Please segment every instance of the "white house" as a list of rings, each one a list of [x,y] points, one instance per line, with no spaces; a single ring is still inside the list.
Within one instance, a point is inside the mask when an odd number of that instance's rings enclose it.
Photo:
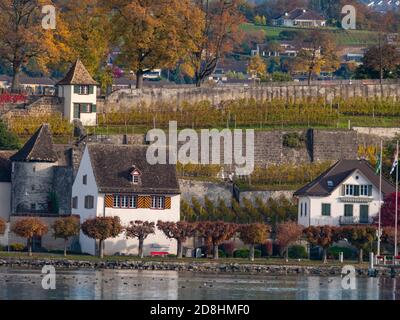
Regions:
[[[7,239],[8,233],[9,224],[11,213],[11,162],[10,157],[16,152],[4,151],[0,151],[0,219],[6,221],[7,225],[7,229],[4,235],[0,235],[0,245],[4,246],[8,245],[8,237]]]
[[[379,176],[366,160],[341,160],[321,175],[315,180],[297,191],[295,195],[298,199],[298,223],[306,227],[313,225],[331,225],[335,226],[361,224],[371,224],[379,212],[380,203],[380,199],[384,200],[387,195],[395,192],[395,188],[390,182],[383,178],[382,181],[382,197],[379,196]]]
[[[80,215],[82,224],[88,218],[118,216],[124,226],[128,226],[130,222],[136,220],[153,222],[162,221],[176,222],[180,220],[180,192],[176,174],[176,167],[172,165],[150,165],[146,159],[147,146],[139,146],[88,144],[85,150],[73,185],[72,196],[72,214]],[[156,228],[156,233],[145,240],[144,247],[144,252],[146,256],[153,252],[168,252],[176,255],[177,244],[175,240],[167,239],[163,233]],[[122,233],[118,238],[105,241],[104,246],[104,253],[110,255],[118,253],[127,254],[138,254],[138,239],[127,239]],[[94,255],[97,250],[96,242],[81,233],[80,242],[82,252]]]
[[[277,26],[294,27],[312,28],[319,27],[326,27],[326,19],[319,14],[313,11],[302,8],[297,8],[289,12],[286,12],[273,20],[273,24]]]
[[[73,65],[63,80],[57,83],[58,89],[58,96],[64,100],[64,117],[71,122],[75,119],[80,120],[84,126],[95,126],[97,122],[97,110],[96,106],[97,102],[97,88],[98,84],[92,77],[79,59],[73,64]]]

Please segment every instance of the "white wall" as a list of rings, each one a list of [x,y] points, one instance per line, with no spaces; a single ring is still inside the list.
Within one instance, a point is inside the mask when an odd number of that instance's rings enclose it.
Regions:
[[[9,244],[9,235],[10,227],[10,223],[7,223],[6,225],[6,229],[4,235],[0,235],[0,245],[3,246],[8,246]]]
[[[85,95],[81,95],[74,93],[74,86],[70,85],[63,86],[59,86],[59,97],[64,98],[64,117],[71,122],[74,120],[74,103],[86,103],[97,104],[97,86],[94,86],[93,94]],[[80,119],[83,125],[88,126],[95,126],[97,119],[97,113],[81,113]]]
[[[309,226],[310,222],[308,219],[301,219],[300,214],[301,203],[308,201],[309,205],[308,204],[311,221],[311,225],[340,225],[340,217],[344,216],[344,204],[353,204],[353,217],[360,217],[360,205],[369,205],[369,218],[378,216],[380,203],[379,198],[379,189],[373,185],[372,196],[371,198],[365,197],[359,197],[367,200],[367,202],[347,202],[342,197],[342,184],[361,185],[372,185],[371,184],[360,171],[356,171],[337,188],[332,193],[330,197],[300,197],[299,202],[299,223],[305,226]],[[322,203],[331,204],[331,216],[329,217],[322,216]],[[356,179],[357,175],[359,179]]]
[[[73,186],[72,191],[72,197],[78,197],[78,208],[72,210],[73,215],[79,215],[81,223],[82,223],[88,219],[97,217],[98,210],[99,206],[96,200],[98,197],[98,190],[93,171],[91,166],[90,159],[90,155],[86,146]],[[95,241],[87,237],[81,232],[80,235],[80,243],[82,252],[90,254],[95,256]],[[84,209],[84,198],[88,195],[94,196],[95,200],[93,209]],[[83,185],[83,176],[87,174],[87,185]]]
[[[180,220],[180,195],[171,196],[171,209],[162,210],[144,209],[127,209],[105,208],[105,216],[116,216],[120,217],[123,226],[128,226],[130,222],[136,220],[152,222],[156,224],[159,220],[164,221],[176,222]],[[168,252],[171,254],[177,254],[177,244],[175,240],[169,239],[160,231],[156,227],[155,234],[149,236],[144,242],[144,254],[149,256],[152,251]],[[117,253],[120,253],[136,255],[138,252],[138,239],[126,239],[125,235],[121,234],[118,238],[110,239],[105,242],[105,254],[110,255]],[[100,199],[104,199],[104,195],[100,195]],[[100,201],[104,204],[104,200]]]
[[[11,183],[9,182],[0,182],[0,218],[8,222],[11,214]]]

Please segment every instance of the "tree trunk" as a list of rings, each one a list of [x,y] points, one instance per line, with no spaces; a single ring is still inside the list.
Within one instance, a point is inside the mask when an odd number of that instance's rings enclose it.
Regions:
[[[327,256],[327,248],[323,248],[323,263],[326,264],[328,263]]]
[[[182,242],[181,240],[177,240],[177,257],[178,259],[182,259],[183,255],[183,249]]]
[[[144,256],[143,247],[144,239],[139,239],[139,257],[142,259]]]
[[[308,85],[310,86],[311,85],[312,73],[313,72],[311,68],[308,73]]]
[[[285,250],[285,259],[287,263],[289,260],[289,248],[288,246]]]
[[[213,247],[213,259],[218,260],[219,258],[219,253],[218,251],[219,249],[217,244],[214,244]]]
[[[32,239],[28,239],[28,254],[31,258],[32,254],[32,243],[33,243]]]
[[[15,63],[13,67],[13,71],[12,86],[11,88],[12,92],[18,92],[20,88],[20,78],[21,68],[19,64],[17,63]]]
[[[143,89],[143,81],[144,81],[143,77],[144,73],[143,70],[138,70],[136,73],[136,88],[139,89]]]
[[[68,256],[67,255],[67,243],[68,239],[64,239],[64,257]]]
[[[362,264],[363,262],[363,249],[359,249],[359,263]]]
[[[102,260],[104,258],[103,245],[103,241],[105,240],[99,240],[99,256]]]
[[[250,247],[249,257],[250,261],[252,261],[253,263],[254,259],[254,244],[251,244]]]

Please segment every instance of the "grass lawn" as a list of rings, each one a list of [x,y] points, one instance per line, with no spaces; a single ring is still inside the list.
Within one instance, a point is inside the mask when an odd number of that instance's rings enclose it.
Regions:
[[[346,30],[337,28],[327,27],[329,28],[320,29],[324,32],[330,33],[336,41],[337,45],[344,46],[368,46],[372,45],[377,44],[378,40],[378,33],[374,31],[360,30]],[[288,27],[260,26],[248,23],[242,25],[242,29],[246,32],[262,30],[266,31],[267,38],[271,40],[279,40],[279,34],[283,31],[308,31],[311,29]]]
[[[287,262],[283,259],[279,258],[272,258],[268,259],[264,258],[260,259],[255,259],[254,263],[246,259],[226,258],[222,258],[216,260],[205,258],[200,259],[190,258],[176,259],[178,258],[147,258],[141,259],[137,257],[115,256],[108,256],[103,259],[87,255],[71,255],[64,258],[64,256],[60,254],[38,253],[34,253],[32,257],[30,257],[25,253],[14,253],[0,252],[0,259],[7,259],[12,258],[16,259],[33,260],[39,259],[58,260],[87,261],[92,262],[114,262],[119,261],[123,262],[132,261],[157,262],[172,263],[210,263],[229,264],[233,263],[240,264],[246,264],[279,266],[283,265],[290,266],[308,266],[313,267],[322,266],[337,266],[342,265],[337,261],[331,260],[325,265],[321,261],[311,260],[300,260],[292,259]],[[346,264],[351,264],[360,267],[368,267],[368,262],[361,265],[356,261],[345,261]]]

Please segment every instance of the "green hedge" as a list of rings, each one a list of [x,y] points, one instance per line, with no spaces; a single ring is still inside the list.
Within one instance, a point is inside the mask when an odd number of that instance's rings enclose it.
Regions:
[[[289,257],[289,258],[294,259],[307,259],[308,257],[307,251],[305,247],[301,245],[294,245],[289,248],[289,253],[288,251]]]
[[[355,251],[350,248],[346,247],[341,247],[335,246],[328,249],[328,257],[330,257],[334,259],[339,259],[339,253],[343,251],[344,259],[349,260],[355,258]]]
[[[248,249],[240,249],[235,251],[234,252],[234,258],[249,258],[250,254],[250,250]],[[257,249],[255,249],[254,252],[254,257],[256,258],[260,258],[261,256],[261,251]]]

